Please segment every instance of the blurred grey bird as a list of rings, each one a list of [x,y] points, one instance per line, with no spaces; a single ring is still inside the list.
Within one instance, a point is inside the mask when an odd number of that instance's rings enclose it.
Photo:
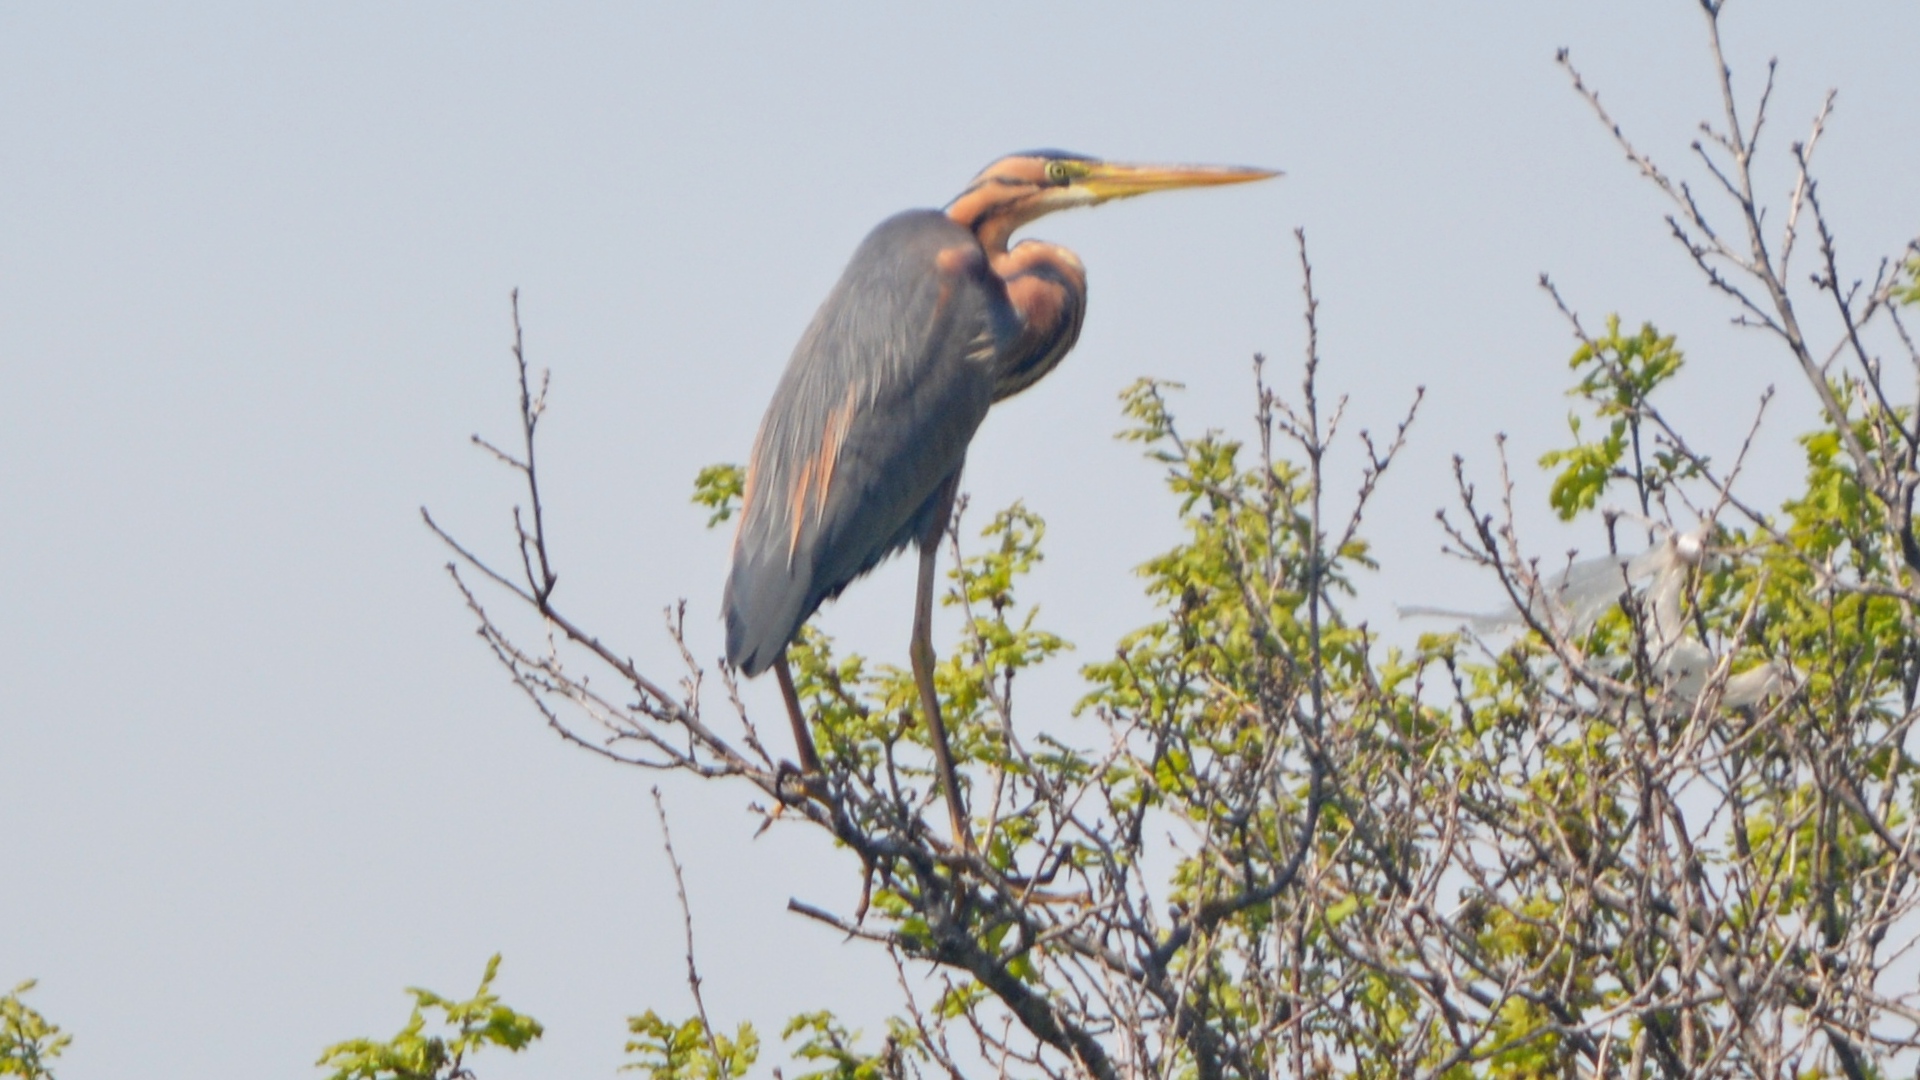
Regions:
[[[1639,595],[1647,635],[1646,652],[1653,672],[1680,711],[1690,711],[1702,693],[1718,680],[1721,704],[1731,707],[1751,706],[1792,686],[1793,669],[1774,660],[1731,675],[1704,643],[1689,635],[1682,601],[1689,574],[1706,559],[1710,522],[1684,532],[1660,522],[1644,521],[1661,539],[1637,555],[1612,554],[1573,562],[1529,597],[1528,613],[1536,624],[1575,639],[1582,638],[1629,592]],[[1521,628],[1526,620],[1517,608],[1494,612],[1472,613],[1411,605],[1397,609],[1401,616],[1457,619],[1478,634]]]

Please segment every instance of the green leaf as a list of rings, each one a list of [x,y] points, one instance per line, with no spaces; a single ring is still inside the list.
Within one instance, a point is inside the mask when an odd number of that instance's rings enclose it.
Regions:
[[[636,1059],[621,1066],[621,1071],[642,1071],[652,1080],[738,1080],[757,1062],[760,1046],[758,1035],[750,1023],[741,1023],[731,1037],[718,1032],[710,1033],[698,1015],[675,1024],[650,1011],[628,1019],[630,1038],[625,1051]]]
[[[383,1042],[361,1037],[326,1047],[317,1065],[333,1070],[328,1080],[445,1080],[464,1075],[466,1060],[485,1047],[499,1046],[517,1054],[544,1034],[539,1022],[504,1005],[490,989],[502,959],[497,953],[488,962],[475,995],[464,1001],[454,1001],[428,990],[408,988],[416,1003],[407,1024],[392,1038]],[[426,1034],[428,1010],[442,1013],[437,1026],[448,1029],[444,1034]]]
[[[1539,461],[1543,468],[1561,468],[1551,487],[1550,504],[1564,521],[1594,508],[1615,480],[1628,480],[1650,493],[1696,471],[1696,465],[1671,454],[1655,454],[1650,461],[1641,458],[1639,427],[1651,394],[1678,374],[1685,362],[1674,337],[1661,335],[1651,323],[1643,323],[1638,333],[1623,334],[1618,314],[1608,316],[1605,333],[1582,344],[1573,353],[1569,366],[1582,376],[1569,394],[1585,401],[1597,417],[1608,420],[1607,434],[1596,443],[1582,439],[1582,417],[1571,413],[1567,424],[1575,441],[1571,448],[1546,452]]]
[[[64,1034],[58,1026],[49,1022],[38,1012],[22,1003],[21,996],[38,985],[35,980],[25,980],[0,999],[0,1076],[14,1076],[29,1080],[52,1080],[51,1060],[60,1056],[71,1042],[71,1036]]]
[[[744,501],[745,473],[738,465],[722,463],[703,467],[696,476],[694,490],[691,500],[694,504],[706,507],[712,511],[707,524],[710,529],[730,519]]]

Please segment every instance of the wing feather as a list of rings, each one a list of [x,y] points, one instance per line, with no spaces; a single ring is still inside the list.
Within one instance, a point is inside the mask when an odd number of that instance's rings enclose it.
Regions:
[[[769,666],[815,609],[895,551],[945,525],[933,521],[943,486],[960,471],[968,443],[993,400],[994,357],[1018,331],[1003,288],[971,233],[936,211],[910,211],[883,222],[863,243],[796,348],[756,437],[725,601],[729,659],[750,677]]]

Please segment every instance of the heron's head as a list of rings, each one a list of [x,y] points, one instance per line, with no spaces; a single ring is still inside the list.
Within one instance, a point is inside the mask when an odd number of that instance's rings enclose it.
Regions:
[[[1013,231],[1048,213],[1162,190],[1243,183],[1281,175],[1276,171],[1232,166],[1146,165],[1116,163],[1066,152],[1047,150],[1015,154],[997,160],[980,173],[945,209],[949,217],[974,231],[989,250],[1002,249]]]

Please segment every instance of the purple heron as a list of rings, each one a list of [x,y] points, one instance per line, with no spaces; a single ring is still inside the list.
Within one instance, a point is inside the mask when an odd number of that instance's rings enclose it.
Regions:
[[[1028,387],[1048,373],[1076,343],[1085,311],[1086,279],[1081,259],[1063,247],[1029,239],[1009,247],[1013,232],[1048,213],[1162,190],[1249,182],[1278,175],[1272,171],[1239,167],[1125,165],[1055,150],[1008,155],[987,167],[943,210],[908,210],[884,221],[866,238],[801,338],[775,391],[753,445],[724,603],[729,661],[750,677],[774,667],[790,717],[803,771],[817,775],[822,769],[785,660],[785,648],[816,609],[897,550],[916,543],[920,558],[910,657],[956,842],[971,848],[971,835],[935,687],[930,628],[936,549],[950,517],[969,442],[992,404]]]

